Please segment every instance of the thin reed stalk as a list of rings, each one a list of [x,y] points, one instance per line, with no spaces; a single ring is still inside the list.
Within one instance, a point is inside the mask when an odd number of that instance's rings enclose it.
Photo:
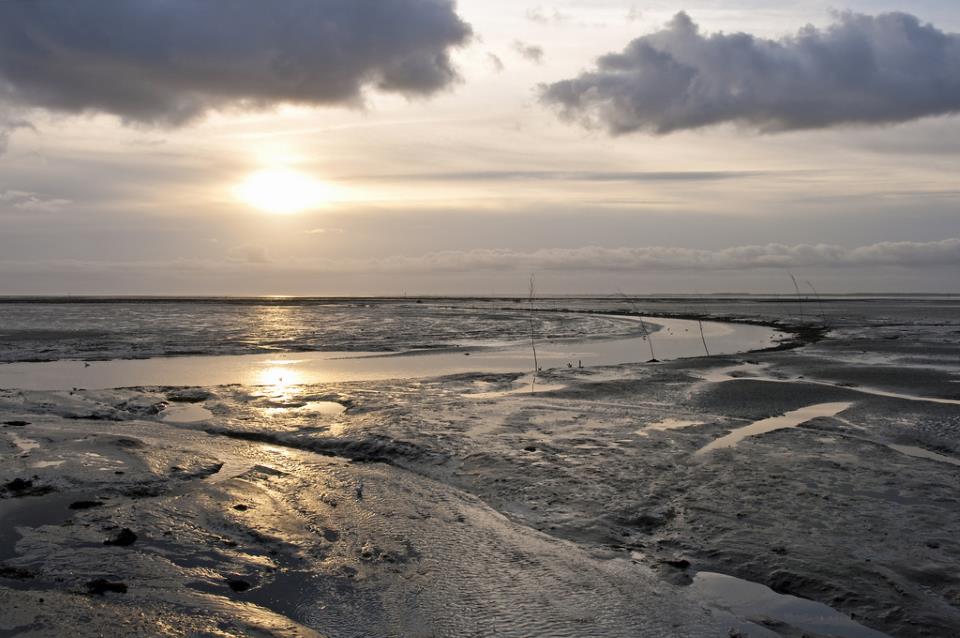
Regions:
[[[707,356],[710,356],[710,351],[709,351],[705,337],[702,320],[698,318],[698,324],[701,337]]]
[[[660,362],[656,357],[651,333],[648,331],[639,308],[634,301],[627,297],[622,291],[618,291],[619,293],[624,299],[633,309],[638,316],[644,340],[647,341],[650,351],[651,358],[648,363]]]
[[[535,275],[531,274],[529,282],[529,298],[528,296],[529,312],[530,338],[534,362],[533,383],[532,385],[535,386],[538,373],[540,369],[538,361],[538,356],[536,347],[535,330],[534,302],[535,296]]]
[[[791,279],[795,288],[798,300],[799,307],[800,319],[801,323],[805,322],[803,307],[802,297],[800,289],[796,279],[792,273],[788,270],[787,272]]]
[[[810,281],[804,282],[809,286],[813,293],[817,301],[819,306],[821,319],[824,326],[828,325],[825,315],[824,307],[820,296]]]

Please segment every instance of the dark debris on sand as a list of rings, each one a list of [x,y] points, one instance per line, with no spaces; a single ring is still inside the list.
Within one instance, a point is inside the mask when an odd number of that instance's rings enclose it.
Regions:
[[[26,580],[34,578],[34,574],[28,570],[22,568],[12,567],[6,565],[0,564],[0,579],[17,580]]]
[[[105,504],[101,501],[89,500],[82,500],[80,501],[76,501],[70,504],[68,507],[71,510],[83,510],[90,509],[103,506]]]
[[[133,531],[128,528],[123,528],[115,538],[104,541],[104,545],[124,547],[132,545],[137,541],[138,537]]]
[[[244,580],[231,578],[232,579],[227,579],[227,584],[229,588],[233,591],[237,593],[242,593],[247,591],[251,589],[252,585],[248,582]]]
[[[86,586],[89,594],[102,596],[107,593],[118,593],[125,594],[129,590],[126,584],[118,582],[111,582],[105,579],[97,579],[88,582]]]
[[[53,487],[44,485],[36,485],[32,479],[17,478],[5,484],[0,488],[0,492],[5,493],[9,493],[12,497],[16,498],[32,496],[41,496],[55,491]]]

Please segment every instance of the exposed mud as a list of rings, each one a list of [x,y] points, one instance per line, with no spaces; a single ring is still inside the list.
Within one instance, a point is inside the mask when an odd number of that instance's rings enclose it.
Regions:
[[[826,307],[834,328],[826,338],[798,349],[601,368],[561,368],[538,374],[543,392],[516,392],[521,375],[486,373],[427,379],[265,387],[238,386],[49,392],[0,390],[0,554],[0,635],[249,636],[751,636],[953,636],[960,622],[960,419],[958,316],[935,306],[927,323],[912,309],[871,313],[858,304]],[[769,587],[754,603],[726,599],[696,585],[706,572]],[[826,624],[777,610],[778,594],[821,603],[840,613]],[[794,413],[788,427],[762,427],[721,448],[725,436]],[[712,315],[747,315],[758,307],[729,302]],[[193,406],[200,420],[166,418],[172,405]],[[334,403],[343,409],[305,410],[311,402]]]

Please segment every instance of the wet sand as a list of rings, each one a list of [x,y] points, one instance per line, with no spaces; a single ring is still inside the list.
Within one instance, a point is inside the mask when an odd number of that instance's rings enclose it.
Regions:
[[[828,339],[793,350],[548,370],[541,373],[542,393],[516,392],[522,372],[470,372],[438,377],[253,385],[70,390],[0,390],[0,538],[5,542],[0,569],[0,635],[261,636],[731,636],[951,636],[960,624],[960,466],[960,387],[948,353],[960,354],[950,324],[909,330],[911,345],[885,338],[895,327],[869,317],[873,328],[837,327]],[[703,584],[726,576],[769,588],[742,601],[721,597]],[[826,604],[839,615],[828,623],[809,621],[812,612],[777,595]],[[737,444],[697,454],[738,431]]]

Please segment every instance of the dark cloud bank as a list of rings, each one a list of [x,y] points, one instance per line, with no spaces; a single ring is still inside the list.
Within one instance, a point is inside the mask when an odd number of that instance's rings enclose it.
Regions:
[[[395,274],[402,273],[507,272],[615,272],[634,273],[684,271],[705,273],[790,268],[867,268],[889,267],[922,270],[934,267],[960,267],[960,238],[951,238],[932,242],[883,242],[857,247],[848,247],[831,244],[771,244],[738,246],[717,250],[659,246],[613,248],[596,246],[572,248],[548,248],[527,252],[505,249],[478,249],[463,251],[444,251],[415,256],[396,255],[380,258],[333,258],[319,257],[308,260],[273,260],[264,247],[248,244],[230,248],[222,259],[182,259],[153,262],[91,261],[69,260],[19,261],[0,259],[0,274],[13,276],[33,272],[105,272],[135,269],[162,272],[170,268],[212,271],[250,266],[268,266],[278,275],[286,272]]]
[[[445,87],[457,78],[449,56],[450,49],[468,42],[472,30],[457,16],[453,0],[194,0],[183,2],[155,0],[35,1],[0,2],[0,103],[15,108],[40,108],[67,113],[103,112],[117,115],[126,122],[165,126],[182,124],[213,110],[232,108],[261,108],[282,102],[319,105],[358,104],[366,87],[409,95],[428,95]]]
[[[766,131],[820,128],[836,125],[892,123],[960,111],[960,35],[945,33],[905,13],[891,13],[874,16],[841,12],[826,30],[808,26],[793,36],[774,41],[742,33],[704,35],[686,13],[679,13],[663,30],[633,40],[624,51],[599,57],[596,68],[571,79],[541,86],[541,99],[559,110],[566,117],[619,134],[641,131],[662,134],[732,121]]]

